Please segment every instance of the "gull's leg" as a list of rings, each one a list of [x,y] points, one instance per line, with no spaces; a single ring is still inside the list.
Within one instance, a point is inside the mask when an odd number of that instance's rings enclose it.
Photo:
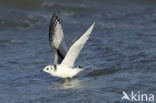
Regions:
[[[69,77],[65,78],[61,78],[61,82],[64,83],[69,82],[73,79]]]
[[[60,79],[62,84],[63,83],[66,81],[65,78],[62,78]]]
[[[69,82],[73,79],[69,77],[68,77],[66,78],[68,83]]]
[[[71,78],[69,77],[65,78],[60,78],[62,84],[63,83],[71,82],[73,78],[76,78],[74,77]]]

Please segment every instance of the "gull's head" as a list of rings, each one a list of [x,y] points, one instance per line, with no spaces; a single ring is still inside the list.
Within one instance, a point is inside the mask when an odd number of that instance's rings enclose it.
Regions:
[[[56,71],[56,65],[50,65],[46,66],[43,70],[43,72],[49,73],[50,74],[54,74]]]

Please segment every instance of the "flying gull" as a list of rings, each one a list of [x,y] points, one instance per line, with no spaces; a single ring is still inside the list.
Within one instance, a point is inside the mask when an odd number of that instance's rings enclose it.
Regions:
[[[95,23],[95,22],[91,25],[87,31],[77,40],[75,41],[69,49],[68,51],[65,44],[65,42],[63,40],[64,35],[63,32],[62,27],[58,18],[59,17],[55,15],[57,14],[53,14],[52,18],[50,22],[49,31],[49,38],[50,46],[54,54],[54,65],[49,65],[44,68],[43,71],[52,75],[53,76],[61,78],[72,78],[78,74],[81,71],[85,70],[85,68],[75,67],[74,68],[74,63],[79,54],[82,49],[84,45],[88,39],[94,27]]]

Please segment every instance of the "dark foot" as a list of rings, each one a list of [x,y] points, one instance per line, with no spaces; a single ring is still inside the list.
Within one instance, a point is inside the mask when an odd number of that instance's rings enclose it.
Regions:
[[[66,82],[69,82],[73,79],[69,77],[67,79],[66,77]]]
[[[71,78],[67,77],[69,78],[61,78],[61,81],[62,83],[69,82],[73,79]]]

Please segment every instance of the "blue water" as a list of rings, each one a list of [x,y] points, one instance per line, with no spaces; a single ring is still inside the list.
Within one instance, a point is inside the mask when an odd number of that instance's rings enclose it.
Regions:
[[[116,1],[110,0],[81,0],[77,1],[73,0],[61,0],[57,1],[45,0],[0,0],[0,103],[117,103],[121,102],[122,92],[124,89],[129,95],[131,91],[146,93],[156,94],[156,2],[153,0],[120,0]],[[59,17],[64,30],[65,38],[68,47],[81,35],[82,35],[89,26],[96,20],[96,25],[89,39],[76,62],[76,65],[80,65],[91,68],[82,72],[74,79],[69,83],[62,83],[59,79],[39,71],[49,64],[53,64],[53,57],[48,40],[48,29],[50,18],[53,13],[56,13]],[[125,100],[124,102],[129,102]]]

